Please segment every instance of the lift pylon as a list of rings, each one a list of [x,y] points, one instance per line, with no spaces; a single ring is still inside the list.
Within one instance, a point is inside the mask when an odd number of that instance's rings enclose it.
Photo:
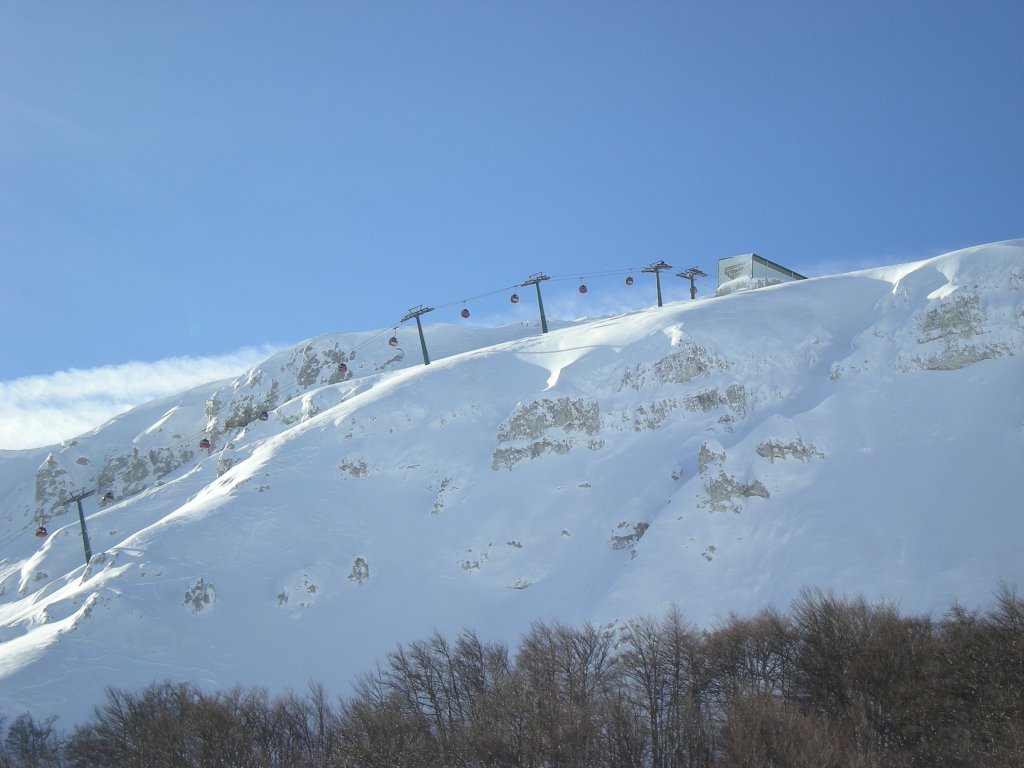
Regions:
[[[86,526],[85,518],[81,502],[83,499],[96,493],[96,489],[86,490],[84,489],[74,493],[64,502],[64,506],[73,502],[77,503],[77,507],[84,550],[86,566],[90,562],[92,555],[91,548]]]
[[[430,362],[428,354],[420,318],[424,314],[434,310],[432,308],[421,305],[409,309],[406,315],[402,318],[401,323],[409,319],[415,318],[419,335],[424,365],[429,365]]]
[[[693,267],[676,274],[679,277],[689,279],[690,283],[690,290],[691,300],[696,298],[697,290],[694,282],[696,277],[706,277],[707,275],[697,267]]]
[[[657,298],[657,307],[663,307],[660,279],[660,272],[666,269],[671,269],[671,266],[662,260],[651,264],[647,267],[643,268],[641,271],[645,273],[654,273],[656,278]]]
[[[543,304],[540,287],[540,282],[551,279],[542,273],[535,273],[522,283],[521,287],[533,284],[536,288],[538,304],[540,316],[542,333],[547,333],[548,329]]]

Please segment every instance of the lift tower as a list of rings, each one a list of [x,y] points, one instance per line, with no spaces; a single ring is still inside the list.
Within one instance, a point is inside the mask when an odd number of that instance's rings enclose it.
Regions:
[[[534,285],[536,289],[541,323],[542,333],[547,333],[548,329],[543,304],[540,287],[540,282],[551,278],[541,273],[535,273],[522,283],[521,288],[530,285]]]
[[[689,269],[676,274],[678,277],[690,279],[690,290],[691,300],[696,298],[697,290],[694,282],[696,277],[706,277],[707,275],[697,267],[693,267]]]
[[[419,335],[424,365],[429,365],[430,362],[423,332],[420,316],[434,310],[431,308],[420,305],[410,309],[400,322],[404,322],[409,319],[415,318]]]
[[[656,278],[657,296],[657,307],[663,307],[660,279],[660,272],[666,269],[671,269],[672,266],[663,261],[658,261],[660,262],[653,263],[641,270],[644,273],[654,273]]]
[[[64,506],[73,502],[77,503],[77,508],[79,519],[82,538],[84,548],[85,560],[86,566],[90,562],[92,555],[82,504],[82,500],[87,497],[96,493],[96,489],[88,490],[82,490],[74,493],[65,501]]]

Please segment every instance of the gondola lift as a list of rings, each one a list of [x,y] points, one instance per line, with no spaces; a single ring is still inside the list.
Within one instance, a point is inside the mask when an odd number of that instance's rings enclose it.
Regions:
[[[111,491],[107,491],[101,498],[101,505],[105,506],[114,502],[115,498]]]
[[[588,290],[586,285],[581,283],[578,290],[580,294],[586,294]]]
[[[460,313],[461,317],[465,319],[470,317],[470,312],[467,308],[463,308]]]
[[[258,418],[261,421],[266,421],[269,419],[269,415],[267,411],[264,410],[259,413]]]
[[[337,368],[337,372],[342,375],[346,374],[348,371],[348,366],[344,363],[340,363]]]
[[[210,439],[204,438],[199,442],[199,447],[204,450],[210,450],[211,446]]]
[[[45,526],[39,525],[36,530],[35,535],[37,538],[44,539],[48,536],[48,532]]]
[[[398,345],[398,341],[397,336],[392,336],[388,341],[389,346],[393,347],[397,347]]]
[[[632,275],[629,275],[625,280],[625,285],[630,286],[634,284],[634,279]]]
[[[510,302],[514,304],[518,303],[519,301],[519,297],[517,293],[513,293],[510,297]]]

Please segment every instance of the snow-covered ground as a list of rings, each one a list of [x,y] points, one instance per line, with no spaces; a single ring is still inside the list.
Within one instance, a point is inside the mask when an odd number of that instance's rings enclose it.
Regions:
[[[912,264],[803,281],[584,322],[487,329],[425,324],[432,363],[423,367],[414,327],[401,329],[398,348],[385,343],[390,333],[325,335],[273,356],[238,380],[218,382],[136,408],[73,441],[47,449],[0,452],[0,713],[60,714],[65,728],[87,716],[107,685],[133,689],[161,679],[185,679],[217,689],[239,684],[300,689],[312,678],[338,694],[398,643],[471,626],[484,638],[515,641],[534,619],[607,622],[661,612],[674,602],[698,625],[772,604],[784,606],[806,585],[896,601],[907,611],[942,611],[954,601],[984,605],[999,580],[1023,586],[1024,348],[1024,240],[972,248]],[[85,566],[73,490],[99,489],[83,501],[94,558]],[[43,541],[32,536],[41,518],[51,534]],[[109,489],[118,500],[101,508],[98,499]]]

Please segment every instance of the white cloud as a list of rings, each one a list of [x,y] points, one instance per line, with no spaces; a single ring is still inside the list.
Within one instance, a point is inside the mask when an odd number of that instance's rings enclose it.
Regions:
[[[211,382],[236,376],[267,358],[279,347],[267,345],[259,348],[248,348],[218,357],[179,357],[149,363],[135,362],[86,370],[72,369],[48,375],[31,376],[0,383],[0,449],[24,449],[49,445],[77,436],[140,404]]]

